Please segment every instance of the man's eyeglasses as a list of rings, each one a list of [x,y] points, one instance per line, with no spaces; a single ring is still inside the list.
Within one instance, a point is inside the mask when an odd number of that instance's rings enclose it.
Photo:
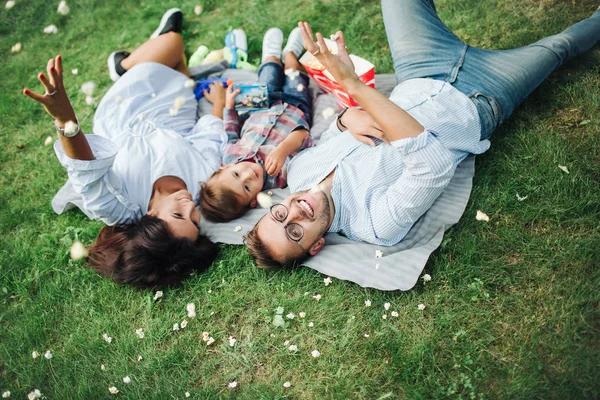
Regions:
[[[304,235],[304,229],[298,224],[293,222],[283,226],[287,235],[290,240],[297,243],[302,249],[305,254],[309,254],[300,243],[300,242]],[[287,207],[282,204],[275,204],[270,207],[270,213],[273,218],[277,221],[283,224],[288,216],[289,212]]]

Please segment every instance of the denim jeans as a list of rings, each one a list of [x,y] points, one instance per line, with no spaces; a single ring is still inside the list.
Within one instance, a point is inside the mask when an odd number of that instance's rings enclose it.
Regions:
[[[496,127],[500,125],[528,95],[562,64],[590,49],[600,38],[600,11],[596,11],[591,17],[573,25],[561,33],[547,37],[531,45],[509,50],[486,50],[469,46],[456,37],[438,17],[433,0],[382,0],[382,10],[386,32],[393,59],[397,82],[415,78],[432,78],[448,82],[471,99],[478,110],[482,127],[482,138],[488,138]]]
[[[262,83],[266,83],[269,91],[269,101],[272,102],[280,100],[298,108],[304,113],[305,119],[310,127],[311,122],[311,118],[312,98],[308,90],[309,80],[308,76],[300,71],[298,76],[294,79],[284,74],[284,67],[275,62],[266,62],[259,67],[258,72],[258,82]],[[302,90],[298,90],[299,84],[302,84]]]

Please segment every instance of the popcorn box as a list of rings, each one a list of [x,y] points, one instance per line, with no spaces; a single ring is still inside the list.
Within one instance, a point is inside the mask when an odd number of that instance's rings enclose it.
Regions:
[[[341,108],[347,107],[358,106],[358,104],[341,86],[316,58],[310,52],[306,52],[299,60],[309,75],[315,80],[318,85],[324,92],[333,94]],[[350,57],[355,67],[355,71],[361,81],[367,85],[375,88],[375,72],[374,65],[365,59],[350,53]],[[333,53],[337,53],[337,46],[333,40],[325,39],[328,49]]]

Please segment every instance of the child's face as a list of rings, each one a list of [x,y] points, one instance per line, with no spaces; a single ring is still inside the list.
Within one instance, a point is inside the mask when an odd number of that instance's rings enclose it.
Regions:
[[[222,188],[227,189],[236,193],[240,200],[245,204],[255,205],[257,194],[262,190],[263,184],[263,167],[258,164],[250,162],[242,162],[237,164],[224,166],[221,173],[217,177],[218,182]]]

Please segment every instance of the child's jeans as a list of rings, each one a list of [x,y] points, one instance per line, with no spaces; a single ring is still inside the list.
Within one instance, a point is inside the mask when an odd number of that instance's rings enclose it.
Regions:
[[[309,78],[306,74],[298,71],[293,71],[294,73],[298,72],[294,79],[284,74],[284,67],[275,62],[266,62],[259,67],[258,72],[258,82],[262,83],[266,83],[269,91],[269,100],[272,102],[280,100],[296,107],[303,112],[307,123],[311,125],[311,120],[312,98],[308,90]]]

